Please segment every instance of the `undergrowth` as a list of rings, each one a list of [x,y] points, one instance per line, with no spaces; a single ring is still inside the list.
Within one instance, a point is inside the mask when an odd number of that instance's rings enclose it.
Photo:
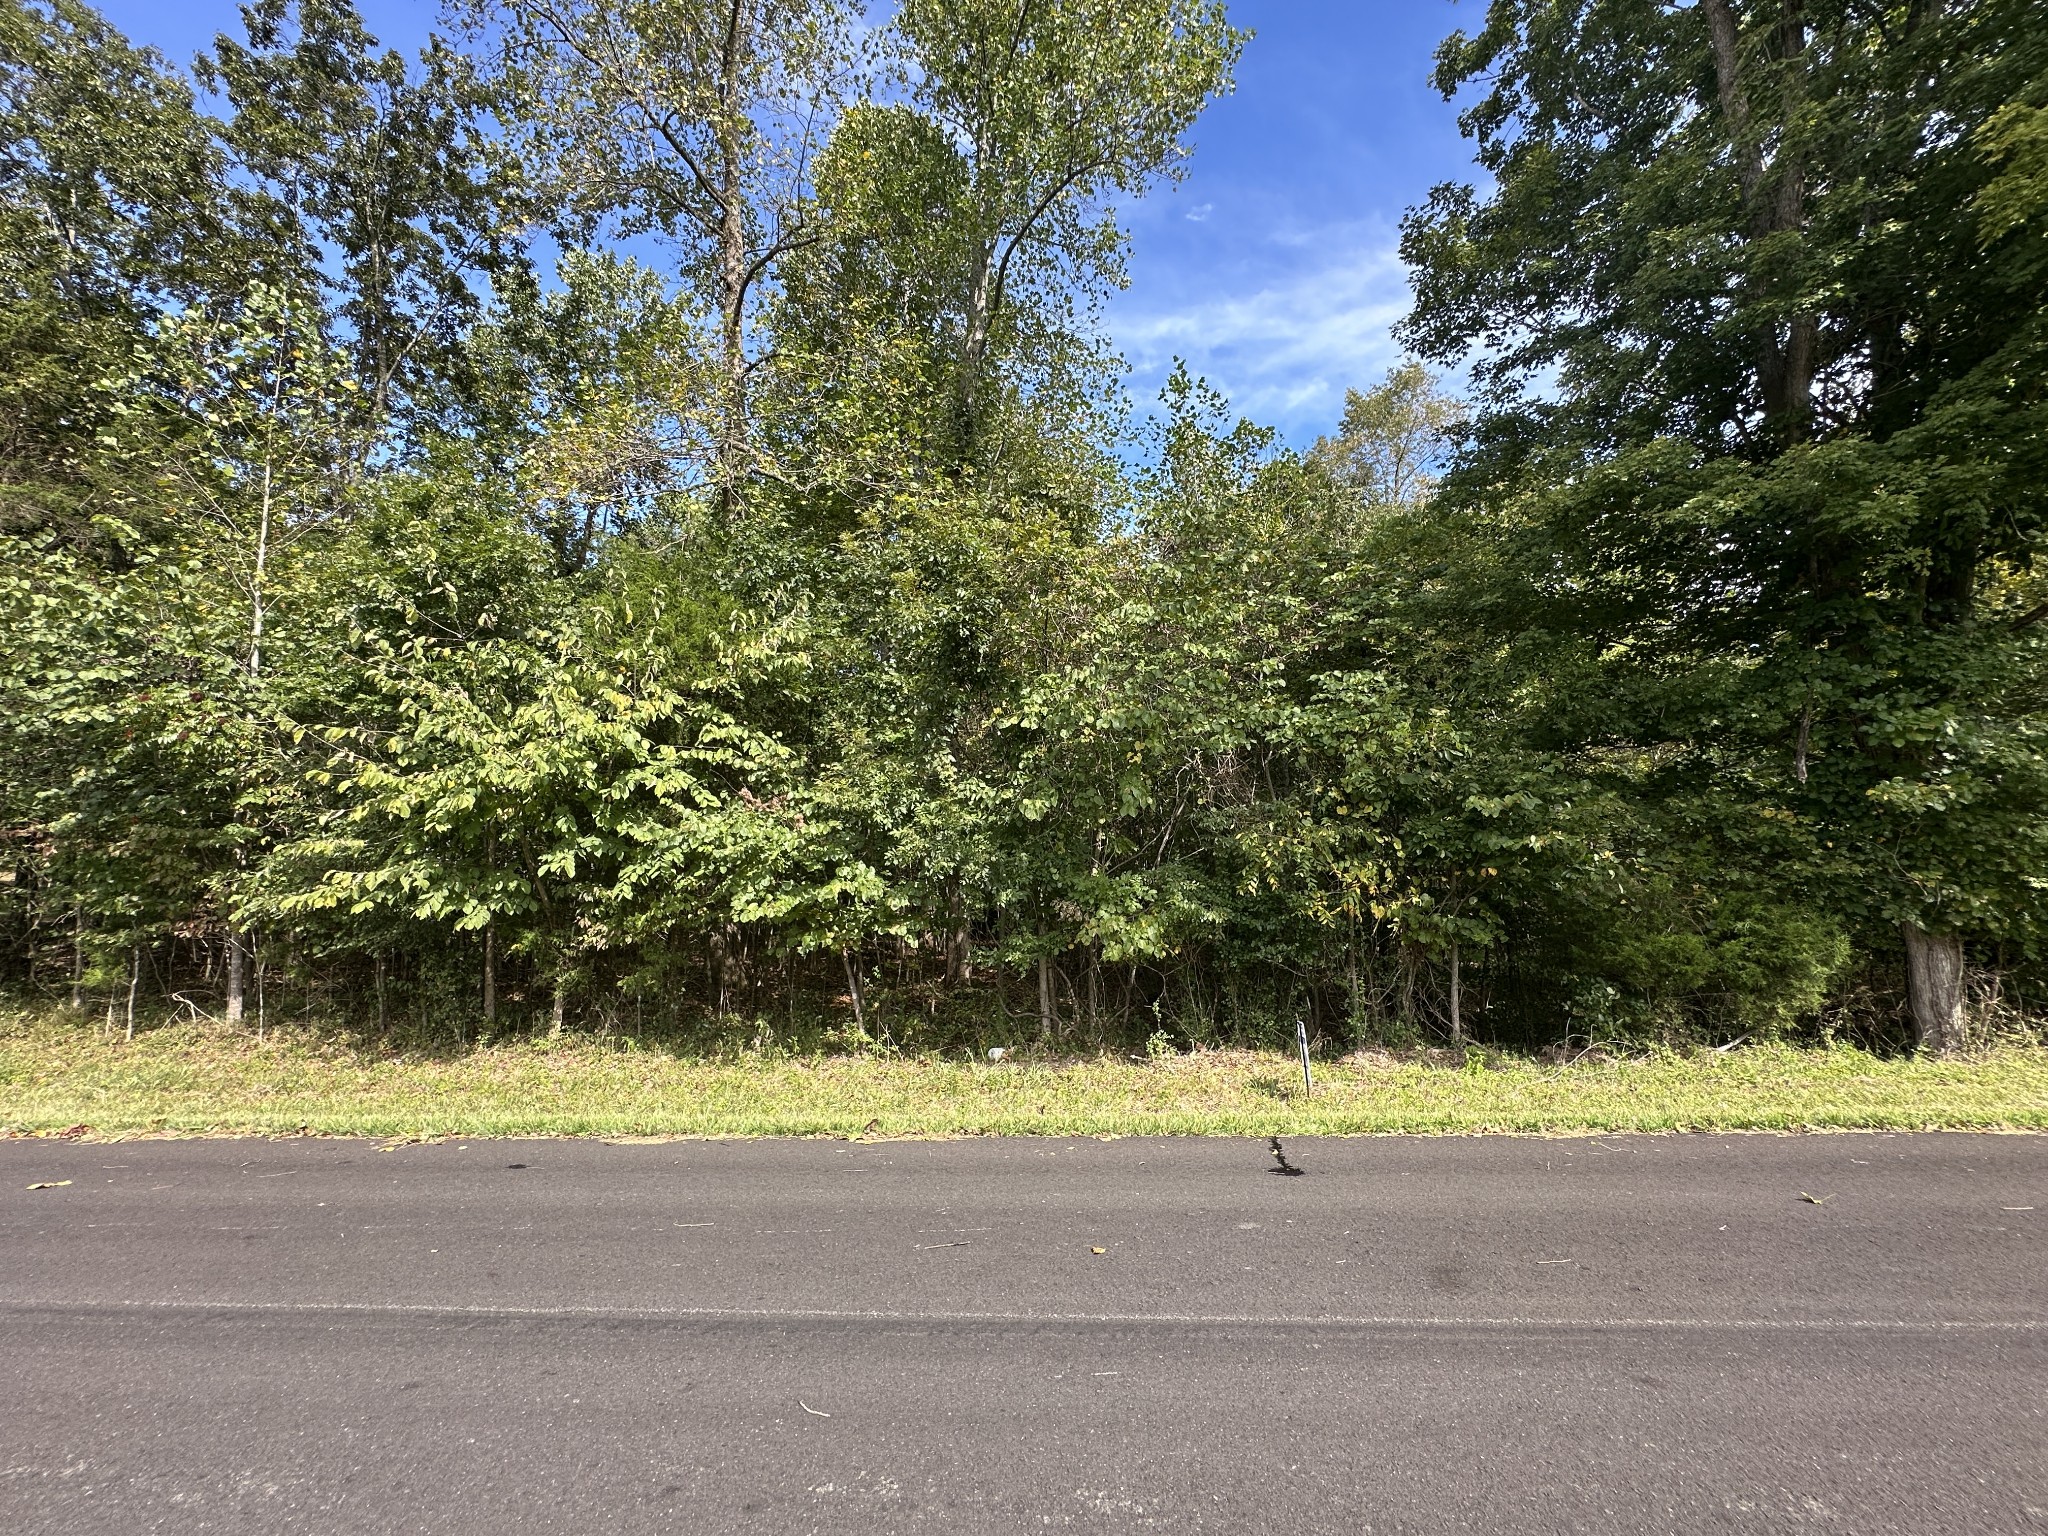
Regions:
[[[1543,1058],[1477,1050],[1366,1051],[1315,1062],[1313,1092],[1303,1094],[1298,1060],[1276,1051],[1154,1049],[1145,1055],[905,1054],[877,1046],[828,1054],[762,1046],[709,1056],[664,1049],[626,1035],[520,1036],[426,1049],[331,1028],[292,1027],[261,1040],[207,1021],[158,1022],[127,1040],[60,1010],[0,1010],[0,1131],[44,1135],[85,1126],[92,1135],[313,1134],[407,1137],[508,1135],[677,1136],[946,1136],[1000,1134],[1301,1134],[1962,1128],[1989,1130],[2048,1130],[2048,1049],[2016,1043],[1949,1060],[1879,1055],[1848,1045],[1804,1048],[1769,1042],[1724,1050],[1587,1051]]]

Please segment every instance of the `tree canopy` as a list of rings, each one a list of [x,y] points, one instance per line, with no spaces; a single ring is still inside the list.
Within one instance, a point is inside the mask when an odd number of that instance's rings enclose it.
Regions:
[[[1050,1048],[1287,1039],[1300,1017],[1325,1044],[1675,1040],[1837,1029],[1942,1050],[2036,1005],[2048,869],[2048,36],[2028,0],[1495,1],[1435,62],[1476,153],[1474,182],[1440,187],[1405,220],[1411,361],[1354,387],[1330,436],[1296,450],[1180,371],[1153,411],[1130,412],[1096,306],[1126,279],[1124,201],[1177,178],[1248,40],[1213,0],[905,0],[884,17],[826,0],[468,0],[416,59],[382,48],[348,0],[261,0],[189,70],[129,44],[79,0],[0,0],[0,787],[9,984],[110,1000],[140,987],[237,1020],[278,998],[427,1030],[662,1026],[711,1042],[939,1046],[1033,1039]]]

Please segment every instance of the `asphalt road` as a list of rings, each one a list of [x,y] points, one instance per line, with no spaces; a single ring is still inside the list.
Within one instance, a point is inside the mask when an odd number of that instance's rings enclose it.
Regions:
[[[772,1532],[1020,1531],[1329,1532],[2048,1532],[2048,1138],[1833,1135],[1572,1140],[1388,1139],[1289,1143],[1304,1177],[1273,1177],[1264,1144],[1235,1141],[680,1144],[229,1142],[0,1142],[0,1530],[25,1533]]]

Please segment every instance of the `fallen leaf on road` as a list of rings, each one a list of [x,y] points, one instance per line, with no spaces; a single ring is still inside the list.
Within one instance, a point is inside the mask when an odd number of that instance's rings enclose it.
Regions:
[[[73,1125],[56,1133],[60,1138],[73,1139],[90,1134],[92,1128],[88,1125],[82,1123]]]
[[[1091,1253],[1097,1255],[1102,1255],[1106,1253],[1106,1249],[1102,1247],[1091,1247]]]
[[[1822,1205],[1833,1196],[1826,1196],[1816,1197],[1804,1191],[1800,1191],[1800,1198],[1805,1201],[1817,1205]]]
[[[73,1181],[68,1179],[60,1181],[51,1181],[32,1183],[25,1187],[29,1190],[37,1190],[64,1187],[70,1185]]]

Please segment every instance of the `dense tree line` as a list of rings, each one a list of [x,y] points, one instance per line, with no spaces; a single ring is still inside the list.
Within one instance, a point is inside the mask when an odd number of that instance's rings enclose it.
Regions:
[[[132,1017],[138,998],[243,1022],[306,1006],[431,1029],[658,1026],[732,1038],[1162,1044],[1262,1038],[1304,1016],[1325,1042],[1478,1037],[1530,1043],[1846,1028],[1953,1049],[1972,1021],[2034,1001],[2048,866],[2048,31],[2033,0],[1500,0],[1438,53],[1438,85],[1463,108],[1484,184],[1443,186],[1404,225],[1416,362],[1353,394],[1337,432],[1297,452],[1178,375],[1153,413],[1129,417],[1095,308],[1125,272],[1118,204],[1181,174],[1195,121],[1246,45],[1217,0],[902,0],[882,27],[850,0],[464,0],[417,59],[382,49],[346,0],[261,0],[189,70],[130,45],[79,0],[0,0],[0,815],[9,844],[4,916],[12,984]]]

